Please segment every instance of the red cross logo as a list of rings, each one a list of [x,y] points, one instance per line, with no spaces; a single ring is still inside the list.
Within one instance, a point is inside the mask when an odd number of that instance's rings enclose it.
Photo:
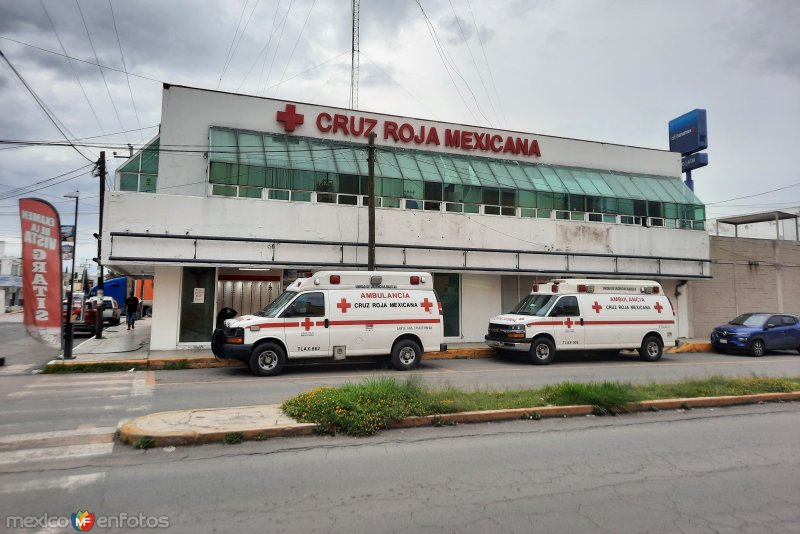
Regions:
[[[657,302],[654,307],[658,312],[660,314],[661,314],[663,307],[659,302]]]
[[[346,313],[348,309],[353,306],[351,304],[347,302],[345,298],[342,298],[340,302],[335,306],[338,308],[343,312],[341,313]]]
[[[304,115],[296,113],[296,106],[293,104],[287,104],[285,110],[277,112],[277,121],[283,122],[285,131],[290,132],[294,131],[297,125],[300,125],[304,123]]]
[[[306,317],[304,322],[299,325],[305,327],[305,330],[308,331],[310,330],[311,326],[313,326],[313,321],[311,321],[309,317]]]
[[[602,307],[596,300],[591,308],[594,309],[597,314],[599,314],[602,308]]]
[[[430,312],[432,307],[433,307],[433,303],[429,301],[427,297],[426,297],[422,303],[421,302],[421,306],[425,309],[426,312]]]
[[[572,318],[567,318],[565,323],[568,329],[571,329],[574,322],[570,319]]]

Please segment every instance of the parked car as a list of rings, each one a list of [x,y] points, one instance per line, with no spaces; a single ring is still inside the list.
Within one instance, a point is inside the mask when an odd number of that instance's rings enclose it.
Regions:
[[[120,324],[122,311],[116,299],[109,296],[103,296],[103,322],[115,326]],[[98,297],[91,297],[89,300],[93,308],[97,308],[98,301]]]
[[[72,305],[69,309],[74,332],[87,332],[93,335],[96,331],[95,315],[96,311],[92,303],[88,302],[83,293],[75,293],[73,296],[73,301]],[[66,320],[68,309],[68,299],[64,299],[62,302],[63,319]]]
[[[711,335],[711,342],[715,351],[721,352],[734,351],[745,351],[754,356],[762,356],[767,350],[782,349],[792,349],[800,351],[800,318],[793,315],[762,312],[764,313],[745,313],[725,324],[715,328]]]

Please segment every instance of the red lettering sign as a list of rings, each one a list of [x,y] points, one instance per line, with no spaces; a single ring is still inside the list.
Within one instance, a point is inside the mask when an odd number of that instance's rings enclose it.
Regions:
[[[42,200],[33,198],[19,199],[22,242],[22,276],[23,295],[25,304],[23,321],[30,336],[41,342],[54,347],[60,347],[62,322],[61,303],[61,232],[59,215],[52,205]]]

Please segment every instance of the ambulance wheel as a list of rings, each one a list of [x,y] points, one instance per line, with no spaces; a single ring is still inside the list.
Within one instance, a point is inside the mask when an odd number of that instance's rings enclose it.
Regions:
[[[641,359],[648,362],[655,362],[661,359],[663,351],[663,344],[659,338],[651,335],[645,337],[639,350],[639,354]]]
[[[416,342],[408,339],[404,339],[395,343],[392,350],[391,359],[392,366],[397,370],[402,371],[407,371],[415,368],[420,365],[422,354],[422,350]]]
[[[555,347],[552,341],[547,338],[543,337],[534,340],[531,346],[530,358],[533,364],[542,365],[550,364],[555,359]]]
[[[286,360],[285,354],[282,348],[276,344],[272,343],[266,343],[256,346],[252,352],[249,364],[252,373],[258,376],[274,376],[281,372]]]

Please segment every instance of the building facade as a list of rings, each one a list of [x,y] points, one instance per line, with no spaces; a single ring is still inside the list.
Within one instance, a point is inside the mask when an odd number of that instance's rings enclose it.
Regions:
[[[160,135],[117,170],[115,191],[107,195],[103,241],[103,262],[124,273],[155,278],[151,348],[155,350],[208,345],[217,313],[225,306],[244,314],[261,308],[273,299],[295,278],[317,269],[366,269],[368,225],[367,145],[370,132],[375,134],[376,268],[430,270],[445,310],[446,341],[483,341],[488,318],[512,307],[536,280],[567,276],[657,279],[677,309],[678,335],[691,337],[687,281],[710,278],[709,236],[704,229],[705,206],[681,181],[680,154],[665,151],[483,128],[168,85],[164,86]]]

